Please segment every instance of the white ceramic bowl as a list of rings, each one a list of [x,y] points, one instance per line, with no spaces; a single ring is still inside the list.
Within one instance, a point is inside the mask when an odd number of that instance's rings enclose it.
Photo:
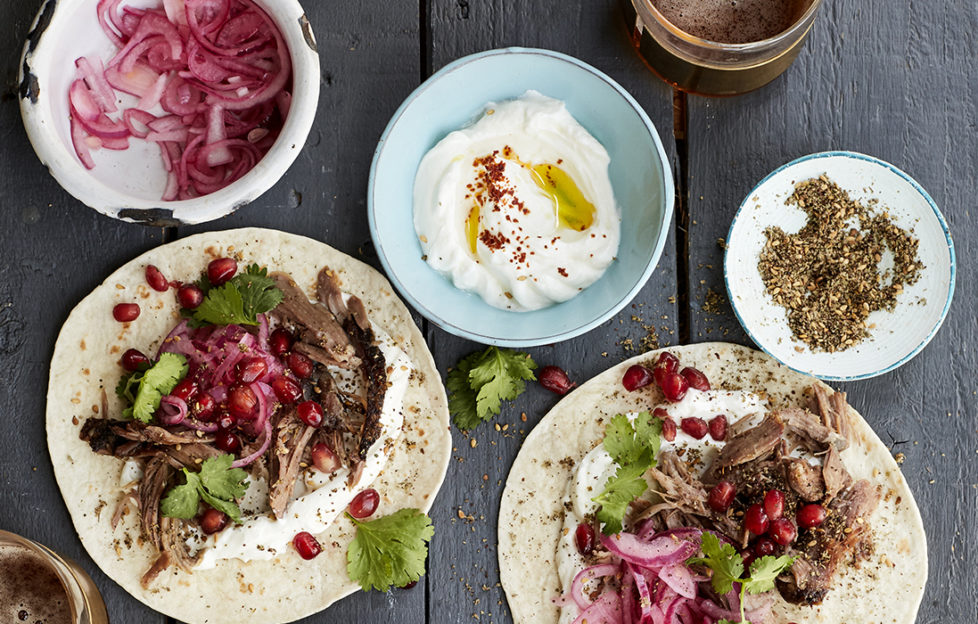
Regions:
[[[254,200],[277,182],[293,162],[304,145],[316,112],[320,85],[318,52],[310,26],[297,0],[255,0],[274,20],[287,43],[292,61],[293,87],[291,108],[279,138],[262,160],[243,177],[221,190],[192,200],[161,201],[167,178],[158,149],[145,141],[133,140],[126,151],[99,150],[93,153],[97,166],[90,172],[81,164],[71,145],[67,91],[75,76],[74,60],[80,56],[97,55],[105,61],[114,55],[115,48],[98,23],[96,12],[97,0],[46,0],[36,18],[24,49],[19,80],[22,117],[30,140],[39,158],[61,185],[78,200],[106,215],[127,221],[158,225],[194,224],[219,218]],[[123,5],[143,7],[160,5],[159,0],[130,0]]]
[[[872,157],[852,152],[823,152],[803,157],[779,168],[762,180],[742,203],[729,232],[725,260],[725,278],[730,301],[741,324],[759,347],[792,369],[827,380],[845,381],[869,378],[891,371],[908,361],[923,349],[936,333],[948,311],[954,290],[955,260],[953,244],[945,221],[934,201],[912,178],[892,165]],[[877,199],[899,226],[910,231],[919,241],[919,256],[925,267],[917,283],[907,287],[899,297],[894,311],[878,311],[869,316],[867,322],[875,325],[868,339],[844,351],[830,353],[813,351],[802,342],[794,340],[788,327],[786,311],[775,304],[766,291],[757,267],[760,253],[766,241],[763,229],[775,225],[789,233],[798,231],[807,220],[802,210],[784,205],[797,183],[825,174],[857,200]]]

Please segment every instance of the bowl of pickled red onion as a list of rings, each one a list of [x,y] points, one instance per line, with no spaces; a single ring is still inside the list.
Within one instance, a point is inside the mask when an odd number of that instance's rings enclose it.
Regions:
[[[20,80],[20,104],[25,127],[36,153],[62,187],[81,202],[113,218],[154,225],[195,224],[219,218],[256,199],[282,177],[302,149],[315,116],[319,92],[319,59],[311,29],[298,0],[48,0],[39,11],[25,45]]]

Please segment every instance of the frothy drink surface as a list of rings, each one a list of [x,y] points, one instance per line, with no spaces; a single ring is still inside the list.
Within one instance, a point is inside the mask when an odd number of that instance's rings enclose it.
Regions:
[[[748,43],[768,38],[787,30],[801,15],[811,0],[651,0],[656,8],[677,28],[700,38],[723,43]]]
[[[1,544],[0,549],[0,622],[15,624],[23,622],[30,624],[71,624],[71,614],[66,591],[56,575],[38,555],[24,547],[17,545]]]

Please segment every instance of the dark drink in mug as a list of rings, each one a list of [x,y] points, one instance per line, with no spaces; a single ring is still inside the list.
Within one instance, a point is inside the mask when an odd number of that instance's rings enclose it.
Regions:
[[[734,95],[750,91],[766,84],[782,73],[799,53],[822,0],[621,0],[633,43],[654,72],[680,90],[703,95]]]
[[[5,531],[0,531],[0,622],[15,624],[23,622],[27,624],[109,624],[102,597],[88,575],[75,564],[40,545]]]

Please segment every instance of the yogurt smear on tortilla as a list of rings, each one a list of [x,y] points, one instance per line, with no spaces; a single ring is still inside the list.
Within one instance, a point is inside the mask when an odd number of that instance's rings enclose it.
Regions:
[[[562,102],[531,90],[516,100],[488,104],[484,115],[473,125],[450,133],[425,155],[416,174],[414,190],[414,225],[427,262],[436,270],[450,277],[457,288],[478,293],[487,303],[506,310],[525,311],[543,308],[570,299],[600,278],[615,257],[619,243],[620,218],[608,172],[610,158],[604,147],[573,118]]]
[[[557,549],[557,571],[563,588],[566,592],[576,575],[588,566],[577,548],[575,541],[575,531],[578,525],[596,512],[599,506],[590,499],[599,495],[610,478],[616,473],[616,463],[600,444],[583,457],[576,465],[572,479],[568,483],[564,501],[564,523]],[[724,414],[731,426],[743,419],[760,420],[766,411],[766,403],[757,394],[740,391],[709,390],[705,391],[690,389],[684,399],[677,403],[667,403],[656,406],[665,409],[677,424],[684,418],[697,417],[708,420],[718,414]],[[684,449],[686,454],[699,453],[694,470],[698,476],[710,465],[724,443],[715,441],[708,435],[698,441],[678,428],[675,441],[662,440],[660,452]],[[578,616],[576,608],[561,609],[560,624],[571,622]],[[655,482],[646,474],[651,489]],[[634,419],[638,414],[630,413],[628,419]],[[586,591],[594,590],[585,582]]]

